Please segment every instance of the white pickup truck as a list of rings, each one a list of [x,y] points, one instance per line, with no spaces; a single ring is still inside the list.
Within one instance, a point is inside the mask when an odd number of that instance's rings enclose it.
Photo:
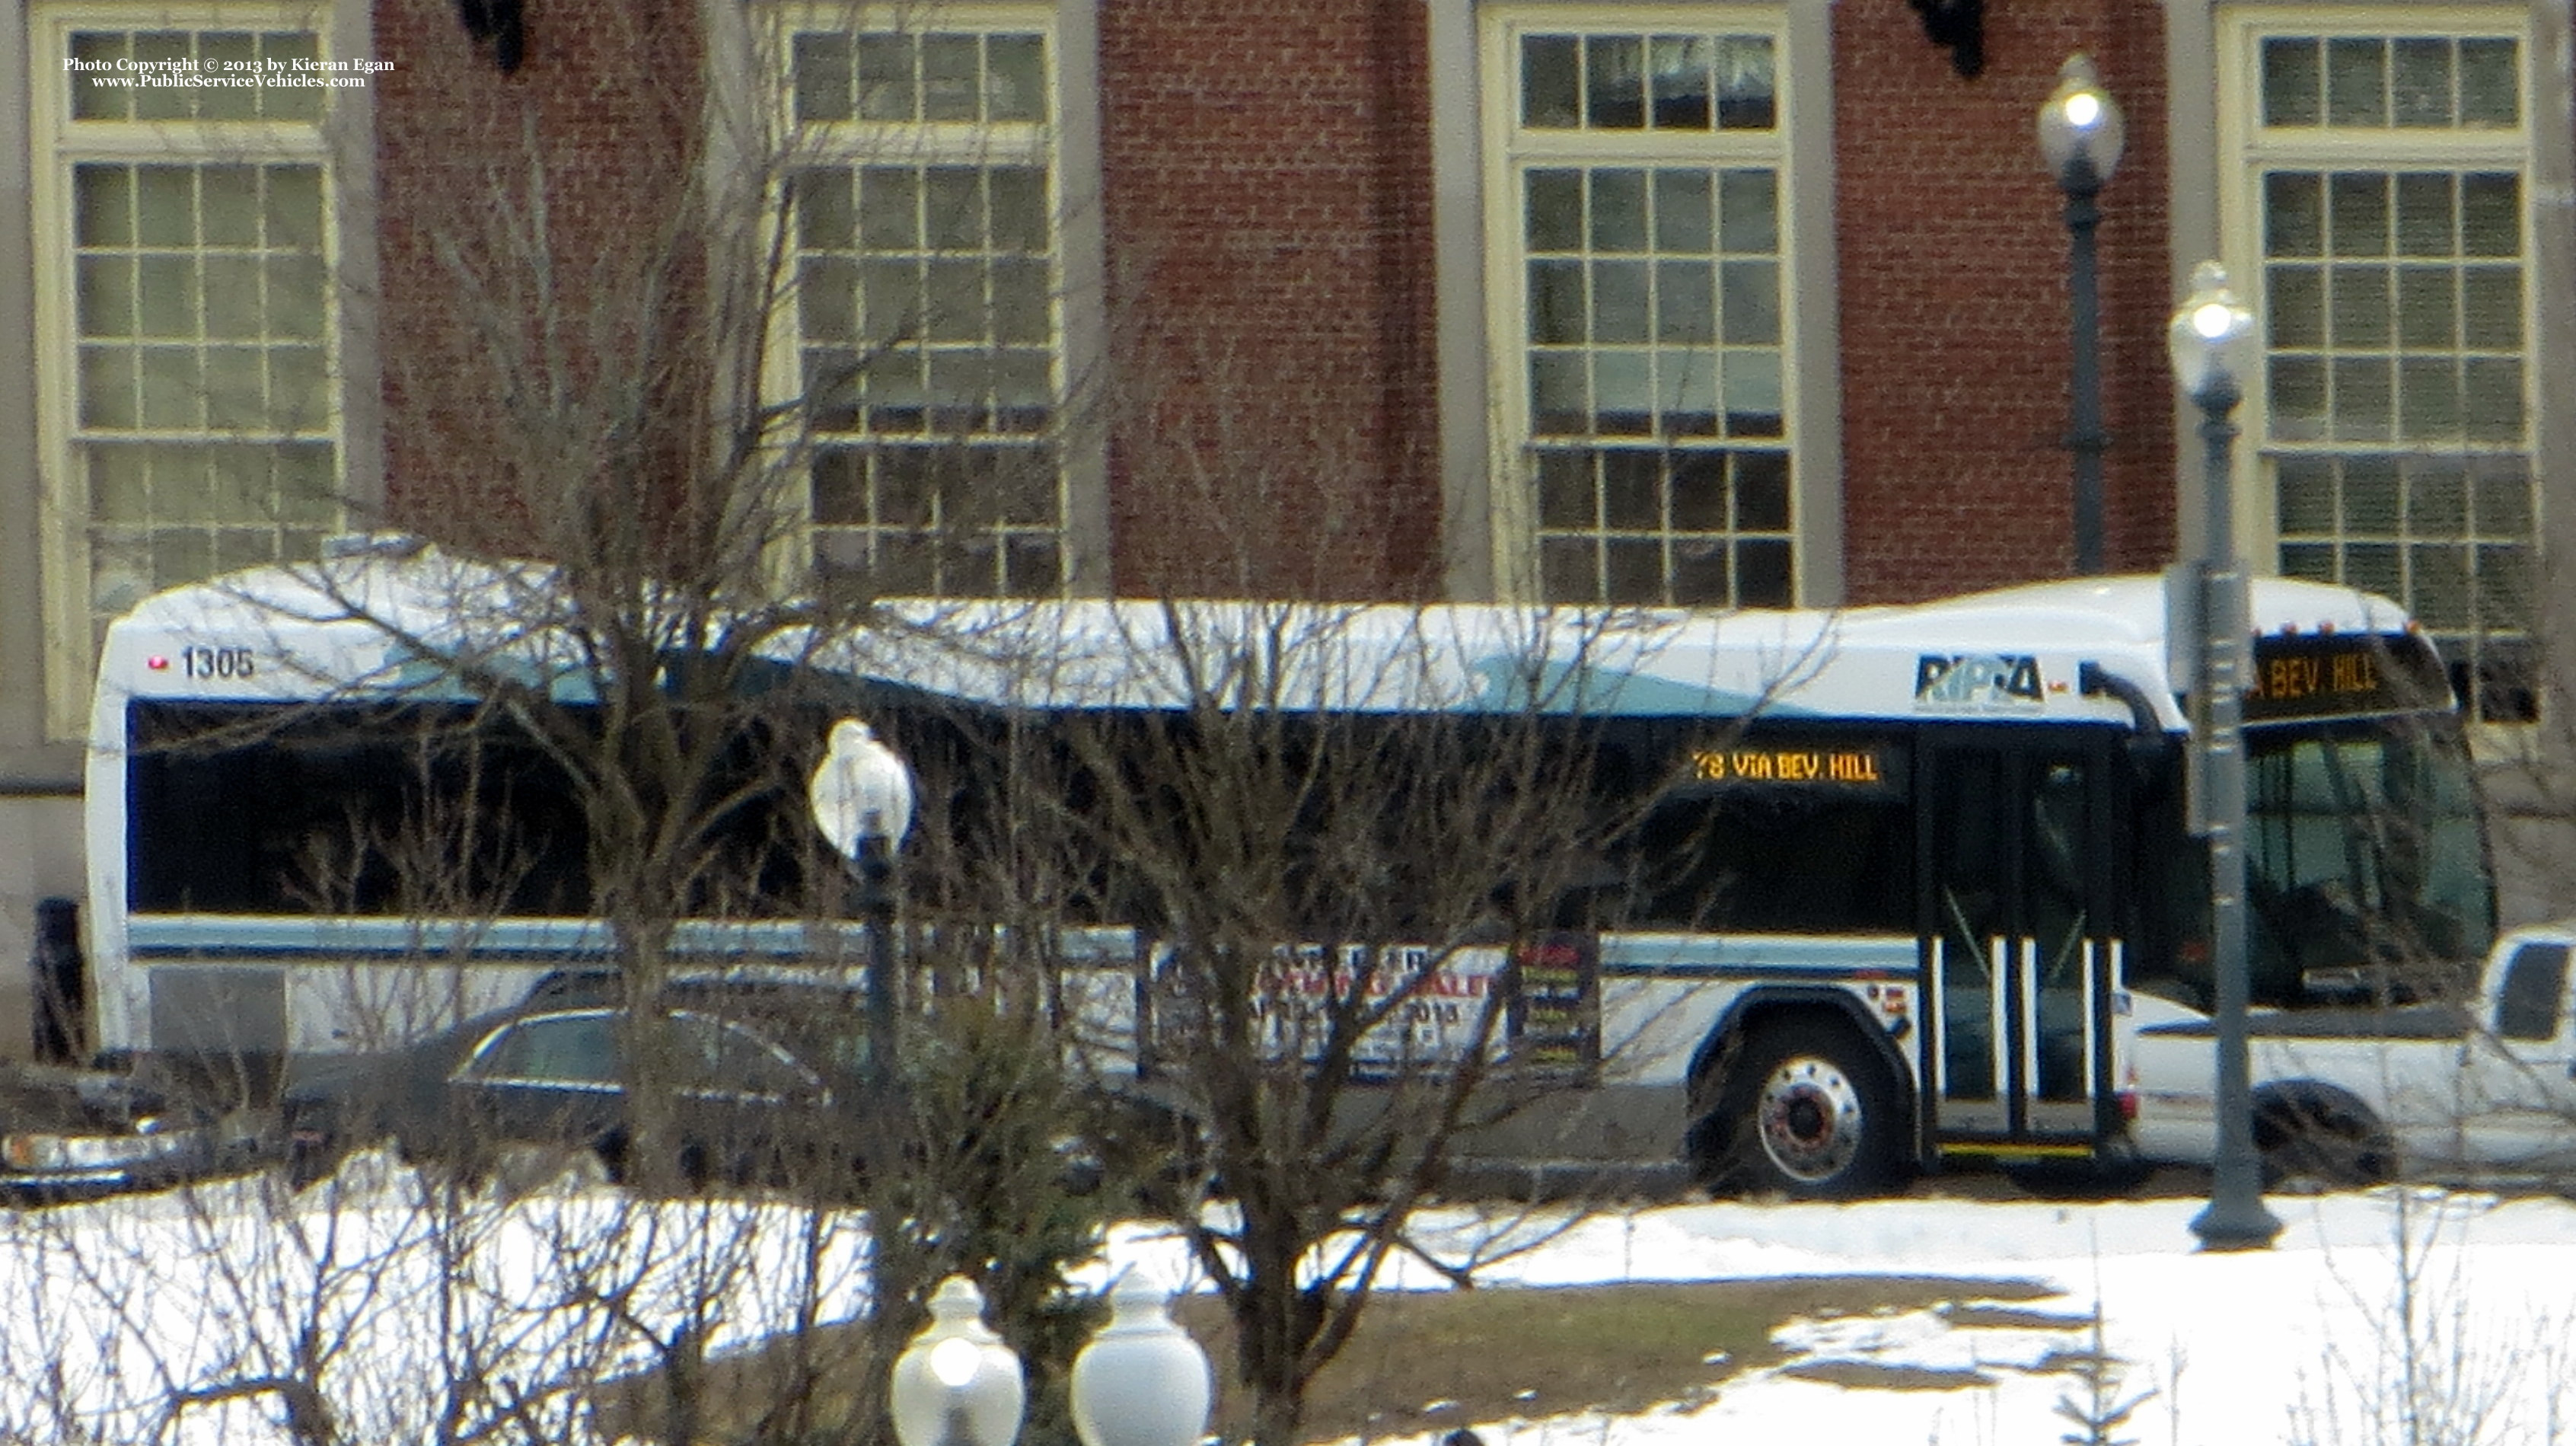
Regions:
[[[2492,948],[2477,997],[2461,1005],[2255,1012],[2250,1023],[2256,1137],[2270,1180],[2362,1184],[2401,1175],[2462,1181],[2576,1176],[2576,1019],[2571,1019],[2571,952],[2576,950],[2576,921],[2512,931]],[[2214,1156],[2214,1027],[2208,1016],[2141,996],[2130,1019],[2138,1104],[2132,1135],[2145,1161],[2206,1164]]]

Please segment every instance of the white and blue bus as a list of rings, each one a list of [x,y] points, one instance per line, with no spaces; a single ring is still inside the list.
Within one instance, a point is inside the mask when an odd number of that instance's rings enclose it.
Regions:
[[[1066,602],[897,607],[914,625],[802,646],[798,670],[829,674],[898,746],[980,714],[1046,723],[1150,716],[1182,706],[1186,686],[1155,663],[1172,629],[1296,625],[1333,640],[1278,704],[1382,719],[1532,711],[1583,731],[1594,799],[1624,820],[1602,844],[1612,874],[1656,880],[1511,961],[1469,949],[1443,961],[1441,990],[1472,1000],[1515,965],[1519,992],[1497,1048],[1552,1052],[1570,1067],[1545,1119],[1486,1136],[1479,1148],[1540,1163],[1672,1162],[1797,1193],[1836,1193],[1943,1159],[2115,1160],[2133,1104],[2122,1040],[2144,1009],[2205,1008],[2211,987],[2205,850],[2186,825],[2187,716],[2169,663],[2161,582],[2136,576],[2039,584],[1917,605],[1746,613]],[[510,649],[506,608],[475,638],[455,600],[496,577],[430,554],[247,573],[154,596],[107,630],[96,695],[87,794],[91,1023],[103,1052],[129,1058],[211,1051],[276,1059],[357,1049],[510,1000],[548,970],[601,963],[609,945],[585,909],[581,818],[545,760],[457,687],[437,648]],[[2292,1007],[2474,966],[2494,934],[2496,906],[2473,777],[2449,683],[2430,644],[2393,603],[2341,588],[2258,579],[2248,703],[2250,950],[2257,1003]],[[726,960],[813,961],[788,878],[765,911],[756,890],[710,909],[694,945]],[[774,808],[739,821],[751,877],[812,866],[802,791],[782,774]],[[1077,923],[1090,959],[1152,969],[1155,925],[1100,894]],[[458,907],[369,855],[423,822],[459,842],[442,861]]]

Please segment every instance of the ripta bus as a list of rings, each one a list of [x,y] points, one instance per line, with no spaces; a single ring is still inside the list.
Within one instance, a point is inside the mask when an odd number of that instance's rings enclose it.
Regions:
[[[1153,665],[1175,630],[1309,629],[1333,644],[1275,705],[1380,721],[1532,713],[1583,733],[1595,800],[1625,820],[1601,845],[1612,872],[1650,865],[1662,884],[1530,945],[1446,950],[1385,1034],[1387,1057],[1420,1060],[1466,1041],[1564,1066],[1546,1111],[1467,1141],[1469,1152],[1534,1168],[1672,1167],[1800,1195],[1852,1194],[1943,1163],[2121,1165],[2135,1103],[2127,1040],[2141,1021],[2206,1008],[2212,991],[2206,850],[2187,822],[2189,727],[2154,576],[2039,583],[1918,605],[1766,612],[1071,601],[886,605],[909,624],[799,647],[794,669],[831,675],[899,748],[981,715],[1031,726],[1168,714],[1188,702],[1186,682]],[[374,1046],[512,1000],[550,969],[598,965],[612,946],[586,908],[580,810],[558,769],[458,687],[452,655],[547,651],[508,634],[513,608],[460,609],[458,597],[525,585],[525,578],[429,552],[252,571],[155,595],[106,631],[92,720],[86,796],[88,1021],[104,1054],[127,1060],[214,1052],[271,1063]],[[2488,850],[2458,711],[2436,650],[2394,603],[2342,588],[2271,578],[2252,583],[2246,851],[2255,1003],[2345,1001],[2399,959],[2475,968],[2497,926]],[[792,909],[733,899],[681,939],[711,957],[803,968],[827,950]],[[452,829],[452,873],[481,903],[455,913],[361,857],[399,819]],[[1067,926],[1071,957],[1150,972],[1164,943],[1108,903]],[[743,849],[811,861],[801,790],[739,819]],[[1328,991],[1353,958],[1283,943],[1281,1012]],[[1488,1037],[1466,1026],[1504,992],[1503,1025]]]

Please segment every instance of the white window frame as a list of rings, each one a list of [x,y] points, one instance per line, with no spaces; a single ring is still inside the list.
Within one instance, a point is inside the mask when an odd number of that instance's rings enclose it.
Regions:
[[[1657,132],[1533,131],[1520,127],[1520,37],[1525,34],[1763,34],[1773,39],[1775,122],[1769,131],[1720,131],[1663,142],[1671,154],[1718,166],[1737,158],[1775,173],[1781,292],[1782,448],[1790,457],[1789,527],[1793,605],[1827,604],[1840,598],[1838,385],[1815,372],[1834,355],[1829,81],[1820,70],[1830,9],[1802,4],[1571,4],[1558,0],[1508,0],[1476,6],[1477,140],[1482,233],[1483,391],[1493,430],[1484,452],[1482,500],[1451,491],[1452,506],[1479,500],[1490,521],[1492,595],[1526,601],[1540,596],[1527,329],[1527,292],[1518,173],[1524,166],[1560,160],[1573,165],[1622,161],[1651,166],[1659,160]],[[1453,415],[1443,426],[1465,431]]]
[[[788,173],[807,166],[864,165],[874,157],[971,165],[1027,164],[1042,167],[1048,177],[1050,420],[1037,434],[990,434],[1004,442],[1027,437],[1050,444],[1056,455],[1056,542],[1061,592],[1095,591],[1102,569],[1091,514],[1098,509],[1096,450],[1073,435],[1078,334],[1085,319],[1079,284],[1083,257],[1097,252],[1097,238],[1075,223],[1077,205],[1097,206],[1088,195],[1096,178],[1074,174],[1089,149],[1073,146],[1089,110],[1072,91],[1092,74],[1090,64],[1067,47],[1089,44],[1089,11],[1038,0],[937,0],[919,7],[867,3],[780,5],[760,12],[762,82],[772,94],[771,122],[784,142]],[[1045,38],[1044,99],[1038,121],[1013,123],[852,120],[801,124],[794,113],[793,42],[800,33],[1038,33]],[[807,586],[815,575],[816,531],[806,470],[814,451],[837,434],[791,434],[781,439],[782,503],[793,514],[774,568],[790,586]],[[780,278],[761,369],[764,398],[772,405],[795,403],[804,395],[795,265],[799,249],[791,233],[778,253],[789,271]],[[770,214],[785,220],[787,208],[773,194]]]
[[[2521,451],[2530,465],[2534,548],[2548,535],[2542,407],[2546,357],[2543,293],[2570,278],[2551,277],[2535,217],[2543,174],[2539,74],[2541,40],[2529,6],[2521,4],[2273,4],[2223,7],[2216,15],[2218,192],[2221,257],[2237,290],[2261,319],[2269,314],[2261,176],[2268,167],[2374,170],[2481,168],[2513,171],[2521,177],[2523,200],[2518,258],[2523,268],[2522,350],[2525,429]],[[2262,123],[2262,44],[2267,38],[2511,38],[2517,43],[2518,122],[2512,128],[2400,127],[2339,131],[2332,126],[2266,128]],[[2288,449],[2274,449],[2265,376],[2247,377],[2239,419],[2246,442],[2235,449],[2231,475],[2235,520],[2244,553],[2264,572],[2278,572],[2282,534],[2278,512],[2277,461]],[[2536,557],[2531,573],[2535,590],[2548,587],[2546,562]]]
[[[86,733],[97,643],[88,532],[94,517],[79,453],[78,336],[72,173],[81,162],[222,161],[310,163],[321,173],[321,234],[326,287],[322,330],[330,411],[328,432],[343,493],[350,470],[349,367],[341,291],[343,178],[330,131],[354,91],[321,90],[321,115],[315,121],[71,120],[72,78],[63,65],[73,33],[85,30],[261,30],[311,32],[320,58],[335,58],[334,6],[327,0],[280,3],[210,0],[175,5],[157,0],[87,0],[33,5],[28,15],[30,232],[34,275],[35,384],[46,735],[60,740]]]

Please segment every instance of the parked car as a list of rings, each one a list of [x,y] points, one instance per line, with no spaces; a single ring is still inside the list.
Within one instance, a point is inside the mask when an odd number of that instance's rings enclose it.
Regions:
[[[398,1050],[338,1060],[288,1085],[281,1102],[287,1173],[299,1189],[330,1174],[350,1150],[390,1139],[404,1160],[481,1174],[503,1146],[532,1145],[592,1151],[613,1181],[636,1175],[628,1048],[637,1031],[612,976],[553,975],[519,1005],[475,1018]],[[829,1195],[855,1182],[887,1145],[868,1117],[866,1058],[857,996],[832,985],[725,978],[673,981],[657,999],[650,1035],[666,1128],[672,1178],[691,1185],[802,1182]],[[1061,1178],[1076,1190],[1091,1188],[1111,1169],[1136,1171],[1140,1156],[1170,1175],[1196,1163],[1195,1134],[1179,1113],[1141,1095],[1079,1091],[1053,1145]]]
[[[14,1066],[0,1085],[0,1202],[42,1204],[166,1186],[215,1174],[250,1153],[245,1137],[231,1130],[223,1117],[177,1103],[161,1089],[124,1073],[25,1066]]]
[[[154,1188],[258,1169],[277,1151],[276,1117],[246,1107],[213,1103],[223,1092],[167,1078],[149,1068],[135,1072],[16,1063],[0,1067],[0,1203],[44,1204]],[[327,1169],[322,1152],[353,1128],[388,1133],[394,1102],[375,1090],[348,1090],[349,1102],[367,1101],[365,1108],[313,1135],[294,1153],[300,1170]],[[604,999],[616,985],[615,976],[602,971],[568,970],[549,974],[532,988],[520,1009]],[[316,1124],[328,1113],[316,1103],[354,1084],[362,1072],[336,1069],[304,1089],[305,1120]],[[417,1047],[423,1057],[398,1067],[363,1071],[364,1078],[407,1078],[425,1071],[425,1057],[456,1048],[457,1038],[439,1038]],[[456,1033],[467,1043],[480,1035],[470,1028]],[[508,1010],[477,1022],[497,1022]]]
[[[641,1075],[659,1083],[678,1177],[693,1184],[778,1178],[837,1160],[847,1169],[859,1162],[847,1090],[750,1024],[699,1009],[664,1006],[649,1017],[659,1070],[632,1070],[629,1047],[639,1024],[623,1006],[555,1003],[485,1015],[396,1051],[359,1058],[290,1086],[281,1100],[290,1178],[300,1186],[323,1177],[354,1146],[390,1137],[404,1159],[480,1173],[502,1145],[531,1144],[590,1150],[615,1181],[634,1173],[631,1080]]]

